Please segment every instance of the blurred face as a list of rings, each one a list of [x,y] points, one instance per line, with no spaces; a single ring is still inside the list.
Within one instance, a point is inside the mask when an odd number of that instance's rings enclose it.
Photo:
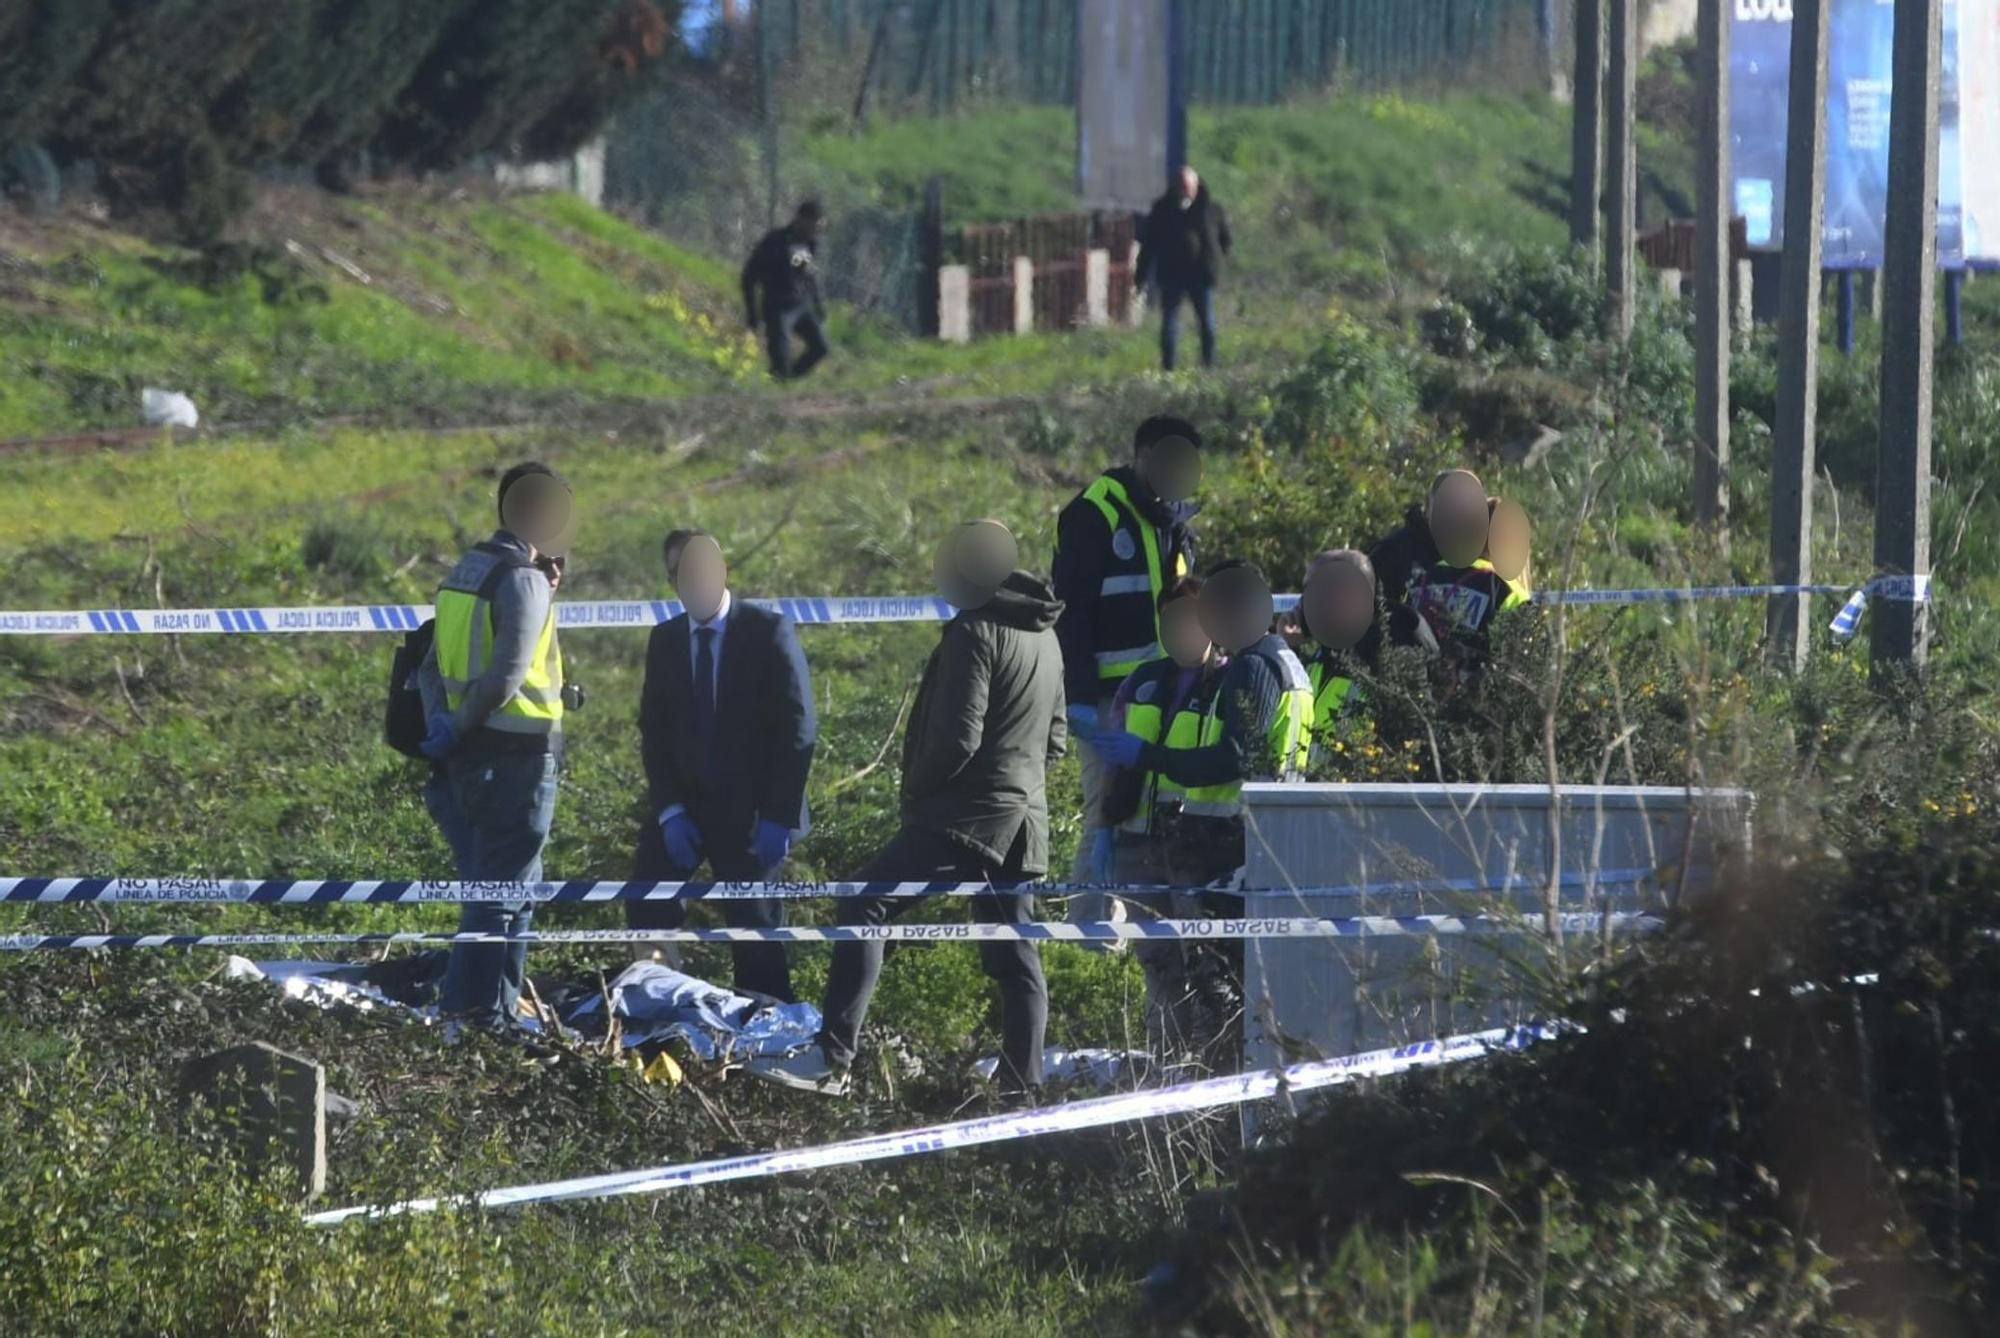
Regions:
[[[1198,600],[1202,627],[1212,642],[1231,653],[1239,653],[1267,635],[1273,619],[1273,599],[1267,583],[1256,572],[1243,568],[1231,568],[1217,573],[1207,581]]]
[[[1488,543],[1488,554],[1497,574],[1504,580],[1512,581],[1520,578],[1528,568],[1531,549],[1531,525],[1528,516],[1520,504],[1509,499],[1502,499],[1492,509]]]
[[[556,556],[566,554],[573,538],[575,521],[572,494],[562,482],[545,475],[528,475],[512,483],[501,502],[501,519],[503,528],[531,545],[540,553]]]
[[[674,589],[694,621],[704,622],[713,618],[720,610],[727,583],[727,570],[719,545],[711,536],[702,535],[691,538],[682,548],[673,574]]]
[[[1376,585],[1373,571],[1365,556],[1350,549],[1321,555],[1309,571],[1302,597],[1301,616],[1311,637],[1321,645],[1334,650],[1347,650],[1357,644],[1372,626],[1376,613]]]
[[[1009,529],[998,520],[984,519],[959,525],[945,536],[934,557],[933,571],[937,589],[942,597],[958,609],[977,609],[990,601],[1018,563],[1018,543]]]
[[[802,237],[809,241],[817,241],[822,232],[824,224],[824,218],[801,215],[795,219],[795,228]]]
[[[1213,650],[1213,645],[1201,622],[1198,597],[1186,597],[1171,602],[1161,612],[1160,619],[1163,648],[1176,665],[1183,669],[1196,669],[1209,661]]]
[[[1169,436],[1138,452],[1135,468],[1142,480],[1162,501],[1172,504],[1183,502],[1192,497],[1201,482],[1202,464],[1199,449],[1188,439]]]
[[[1191,199],[1199,192],[1200,180],[1195,169],[1190,166],[1184,166],[1179,169],[1176,180],[1177,192],[1182,199]]]
[[[1488,531],[1488,507],[1484,485],[1469,471],[1455,470],[1445,475],[1433,489],[1427,507],[1427,521],[1434,541],[1445,564],[1456,567],[1468,566],[1479,558],[1486,547]]]

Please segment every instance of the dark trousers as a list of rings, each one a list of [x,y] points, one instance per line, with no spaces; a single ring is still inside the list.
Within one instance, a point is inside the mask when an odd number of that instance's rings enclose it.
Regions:
[[[546,754],[501,753],[483,761],[454,757],[445,768],[450,804],[448,814],[458,825],[456,833],[442,818],[439,823],[455,847],[461,880],[472,882],[539,882],[542,878],[542,852],[552,826],[556,789],[555,758]],[[453,946],[442,988],[441,1013],[495,1028],[519,1025],[518,1005],[525,978],[526,942]],[[461,908],[460,933],[522,935],[531,931],[533,903],[473,903]]]
[[[765,333],[772,374],[779,379],[795,379],[807,376],[830,351],[819,314],[810,305],[767,309],[765,315]],[[803,345],[803,352],[794,359],[793,338]]]
[[[1004,1089],[1018,1090],[1040,1086],[1048,1001],[1037,943],[988,941],[978,945],[983,970],[998,986],[1001,1001],[1002,1057],[999,1080]],[[820,1043],[831,1063],[845,1066],[854,1060],[860,1032],[883,967],[883,942],[838,942],[833,953]],[[1004,870],[934,832],[905,827],[855,876],[858,881],[1018,881],[1022,875]],[[882,925],[922,903],[919,898],[842,898],[837,904],[838,923],[845,925]],[[973,920],[981,923],[1024,924],[1033,921],[1033,897],[1004,893],[972,897]]]
[[[785,944],[773,942],[731,944],[733,984],[737,991],[766,995],[786,1003],[795,1002]],[[774,871],[759,867],[746,836],[725,842],[711,838],[699,815],[691,814],[703,838],[704,854],[717,881],[742,882],[765,881]],[[677,867],[668,855],[657,823],[648,823],[641,836],[634,862],[634,879],[677,882],[691,879],[699,869]],[[776,898],[715,901],[723,922],[731,928],[779,928],[786,923],[784,900]],[[627,925],[634,930],[666,930],[683,928],[687,919],[688,901],[626,901]]]
[[[1217,330],[1213,286],[1206,284],[1172,284],[1163,282],[1160,286],[1161,320],[1161,359],[1164,370],[1173,370],[1176,366],[1179,336],[1180,309],[1184,301],[1192,302],[1199,323],[1201,350],[1203,365],[1212,368],[1216,359]]]

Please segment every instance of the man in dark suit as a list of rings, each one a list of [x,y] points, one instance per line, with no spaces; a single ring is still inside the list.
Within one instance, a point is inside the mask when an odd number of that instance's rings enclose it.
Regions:
[[[635,878],[659,881],[688,880],[705,861],[721,881],[765,881],[776,873],[809,825],[805,795],[817,729],[807,666],[790,617],[734,600],[727,586],[727,571],[719,546],[704,530],[690,529],[671,532],[663,544],[667,574],[687,611],[654,629],[649,642],[639,724],[652,821],[645,823],[635,861]],[[736,989],[794,1001],[785,947],[779,943],[732,944]],[[782,899],[721,900],[722,918],[733,927],[779,927],[785,922]],[[686,902],[627,902],[628,924],[635,929],[679,928],[685,921]]]

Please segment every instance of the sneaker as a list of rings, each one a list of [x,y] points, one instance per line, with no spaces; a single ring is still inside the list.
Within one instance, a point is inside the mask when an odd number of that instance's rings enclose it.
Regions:
[[[751,1061],[744,1070],[751,1075],[781,1086],[833,1096],[845,1096],[850,1089],[850,1076],[847,1067],[831,1064],[821,1046],[813,1045],[788,1055],[760,1057]]]

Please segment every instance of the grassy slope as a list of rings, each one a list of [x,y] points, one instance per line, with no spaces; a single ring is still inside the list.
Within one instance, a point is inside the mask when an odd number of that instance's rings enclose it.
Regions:
[[[6,235],[37,267],[1,272],[0,393],[0,432],[125,422],[139,383],[186,385],[218,416],[294,419],[311,412],[557,410],[532,427],[431,432],[382,425],[284,429],[117,453],[8,456],[0,535],[12,607],[422,600],[459,547],[487,526],[492,472],[526,453],[552,457],[575,482],[586,522],[569,593],[583,599],[657,591],[656,537],[672,523],[695,521],[724,534],[743,591],[863,593],[923,587],[929,543],[946,523],[979,512],[1010,519],[1041,566],[1053,508],[1107,458],[1132,415],[1167,402],[1240,423],[1307,328],[1297,312],[1234,333],[1236,383],[1168,383],[1148,373],[1149,337],[1125,332],[936,349],[855,330],[830,378],[800,397],[744,376],[752,352],[730,333],[729,270],[561,199],[472,203],[383,197],[345,206],[281,199],[259,215],[259,235],[309,239],[303,275],[327,296],[266,304],[258,277],[206,291],[148,266],[149,250],[93,228]],[[411,1314],[468,1303],[530,1328],[648,1327],[699,1313],[719,1331],[918,1331],[1062,1332],[1109,1323],[1148,1260],[1145,1223],[1170,1224],[1180,1187],[1137,1133],[1061,1156],[1030,1151],[548,1215],[482,1245],[452,1227],[406,1254],[349,1236],[274,1290],[287,1323],[308,1327],[345,1280],[409,1287]],[[403,767],[375,741],[386,639],[0,641],[0,868],[32,872],[410,875],[444,870],[444,856]],[[994,1042],[987,994],[969,952],[940,947],[893,956],[876,1020],[909,1038],[931,1069],[913,1091],[870,1075],[868,1105],[830,1113],[803,1099],[722,1087],[726,1134],[687,1091],[640,1098],[589,1065],[565,1067],[566,1100],[412,1034],[362,1044],[342,1025],[267,1009],[261,996],[196,991],[198,1017],[160,1022],[153,997],[79,962],[0,963],[38,1007],[27,1030],[0,1031],[0,1065],[34,1063],[58,1106],[85,1086],[53,1066],[67,1052],[143,1092],[194,1046],[262,1035],[328,1058],[335,1087],[367,1096],[371,1116],[336,1158],[336,1194],[517,1180],[822,1138],[945,1115],[965,1098],[961,1064]],[[1324,252],[1305,311],[1317,322],[1332,289],[1444,264],[1434,211],[1496,238],[1547,241],[1557,226],[1525,196],[1560,142],[1559,121],[1534,103],[1466,96],[1431,107],[1389,100],[1204,117],[1214,177],[1239,206],[1253,288]],[[896,716],[931,634],[910,628],[807,631],[824,726],[813,796],[819,824],[794,865],[800,876],[844,873],[893,826]],[[567,877],[622,874],[634,828],[636,633],[575,635],[565,649],[595,700],[577,719],[551,867]],[[1137,972],[1129,962],[1050,950],[1055,1041],[1116,1042],[1136,1025]],[[1013,172],[1061,181],[1060,117],[1023,111],[993,137],[1012,152],[970,158],[969,198],[1037,199],[1003,185]],[[445,912],[132,910],[113,913],[116,925],[443,924]],[[812,150],[850,168],[938,156],[949,139],[896,128]],[[1672,542],[1592,556],[1599,578],[1681,570]],[[1215,521],[1257,488],[1255,457],[1217,461]],[[146,970],[191,988],[213,959],[152,957]],[[1063,768],[1053,797],[1062,848],[1073,838],[1073,769]],[[1737,653],[1754,640],[1754,611],[1726,630],[1688,628]],[[78,1042],[98,1009],[103,1033],[132,1038],[115,1056]],[[316,255],[327,245],[371,274],[364,287]],[[1383,497],[1416,485],[1356,461]],[[651,1272],[620,1267],[577,1287],[608,1255],[643,1259]],[[925,408],[945,396],[1007,396],[1006,404]],[[614,431],[590,421],[607,396],[626,405]],[[1506,479],[1557,502],[1569,481]],[[120,1185],[90,1180],[77,1202],[119,1199]],[[504,1282],[499,1300],[465,1286],[482,1269]],[[98,923],[80,910],[32,917],[38,925]],[[605,958],[548,952],[537,963],[579,967]],[[825,956],[804,951],[801,983],[816,983]],[[1311,197],[1326,215],[1296,222],[1283,214]],[[577,912],[550,924],[609,924],[605,912]],[[1677,487],[1673,467],[1657,467],[1653,492]]]

